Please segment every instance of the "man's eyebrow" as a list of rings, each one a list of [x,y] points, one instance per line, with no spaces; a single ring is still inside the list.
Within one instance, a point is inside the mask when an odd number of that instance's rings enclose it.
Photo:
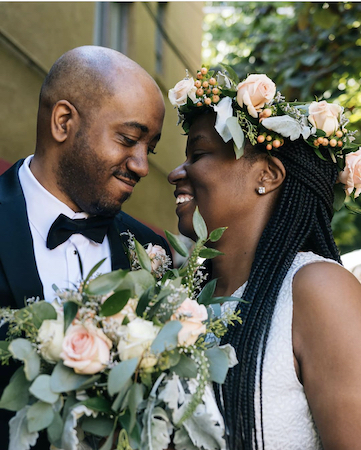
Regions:
[[[123,124],[126,125],[126,126],[138,129],[140,129],[142,132],[147,133],[149,132],[149,130],[147,126],[142,124],[138,122],[127,122]]]

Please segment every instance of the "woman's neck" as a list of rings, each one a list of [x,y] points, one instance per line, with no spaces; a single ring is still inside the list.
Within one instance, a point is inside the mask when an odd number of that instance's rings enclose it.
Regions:
[[[232,295],[234,291],[248,280],[258,243],[263,230],[263,226],[257,230],[254,226],[248,233],[243,231],[238,233],[233,230],[228,236],[237,236],[236,240],[229,237],[227,239],[227,230],[221,239],[216,245],[217,249],[225,254],[217,257],[212,260],[212,278],[218,278],[215,292],[215,296],[228,296]]]

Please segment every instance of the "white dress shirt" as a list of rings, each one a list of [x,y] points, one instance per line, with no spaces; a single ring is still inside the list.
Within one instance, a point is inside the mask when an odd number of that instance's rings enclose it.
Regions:
[[[52,302],[56,295],[52,285],[55,284],[59,289],[72,288],[81,281],[81,275],[79,261],[79,256],[82,262],[84,278],[100,259],[107,258],[98,271],[104,273],[111,271],[111,262],[109,241],[107,235],[101,244],[92,241],[80,234],[74,234],[65,242],[52,250],[46,247],[47,235],[52,224],[61,213],[72,219],[88,218],[88,214],[84,212],[76,213],[45,189],[37,180],[32,173],[29,166],[33,155],[29,155],[19,170],[19,179],[24,194],[34,248],[35,258],[41,281],[43,285],[45,300]]]

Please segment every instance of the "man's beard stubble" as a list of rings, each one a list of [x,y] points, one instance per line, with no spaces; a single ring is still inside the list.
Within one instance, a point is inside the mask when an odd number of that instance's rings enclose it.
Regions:
[[[83,130],[77,133],[75,142],[72,149],[63,154],[58,166],[57,177],[57,184],[61,191],[65,193],[78,207],[80,210],[92,215],[110,216],[115,216],[121,209],[121,205],[130,197],[130,193],[123,193],[121,197],[113,200],[107,197],[104,185],[109,175],[107,171],[104,167],[104,161],[99,157],[94,149],[89,145],[87,137]],[[129,178],[133,178],[131,175],[125,174],[118,170],[117,173]]]

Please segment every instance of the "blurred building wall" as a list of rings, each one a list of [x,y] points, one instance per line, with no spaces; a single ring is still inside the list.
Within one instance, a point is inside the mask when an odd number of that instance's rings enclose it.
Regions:
[[[175,200],[173,196],[174,189],[167,183],[167,173],[184,160],[185,140],[180,127],[176,128],[177,116],[167,98],[168,89],[185,76],[185,68],[189,69],[191,73],[201,66],[202,12],[203,2],[176,2],[0,2],[0,158],[11,163],[34,152],[36,132],[36,119],[40,87],[47,72],[55,60],[66,51],[77,46],[95,44],[114,48],[126,54],[147,70],[157,81],[165,97],[166,117],[161,140],[157,147],[157,155],[150,155],[150,173],[136,188],[129,202],[124,205],[124,211],[153,227],[176,232]]]

